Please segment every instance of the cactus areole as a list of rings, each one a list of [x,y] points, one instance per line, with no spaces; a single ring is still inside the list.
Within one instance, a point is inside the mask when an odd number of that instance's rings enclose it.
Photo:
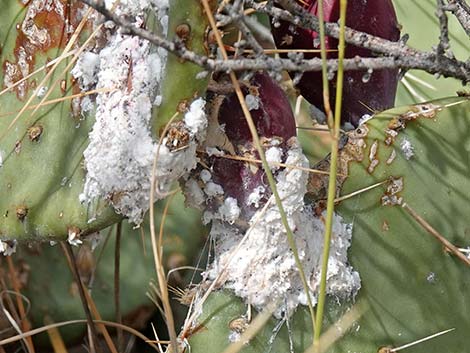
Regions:
[[[357,126],[363,116],[393,107],[398,80],[398,69],[386,69],[382,70],[358,70],[346,71],[344,76],[342,120]],[[349,0],[347,5],[346,24],[350,28],[392,41],[399,41],[399,27],[393,5],[391,0]],[[319,34],[313,31],[298,28],[282,21],[279,27],[273,26],[273,33],[277,46],[281,49],[320,49],[320,41]],[[323,111],[322,72],[308,72],[303,75],[297,86],[301,94],[312,104],[319,109]],[[323,0],[324,21],[329,22],[337,22],[339,18],[339,0]],[[366,49],[347,44],[345,58],[366,57],[373,57],[374,53]],[[331,37],[326,37],[327,58],[337,58],[338,40]],[[318,1],[302,2],[307,11],[316,16],[319,14]],[[336,87],[335,77],[333,75],[330,79],[330,105],[334,106]],[[310,58],[320,57],[320,53],[306,55]]]

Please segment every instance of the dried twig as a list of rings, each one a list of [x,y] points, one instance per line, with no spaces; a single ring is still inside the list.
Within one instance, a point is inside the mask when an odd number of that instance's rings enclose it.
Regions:
[[[449,42],[448,21],[447,15],[445,11],[445,7],[444,0],[437,0],[436,15],[439,21],[440,29],[439,43],[436,49],[437,57],[438,59],[442,56],[446,55],[447,50],[450,48]]]
[[[115,252],[114,265],[114,294],[115,310],[116,322],[122,324],[122,317],[120,303],[120,253],[121,243],[122,225],[122,221],[117,224],[116,233]],[[117,344],[119,351],[122,351],[123,345],[123,332],[121,328],[117,328]]]
[[[98,352],[101,352],[96,327],[91,314],[86,297],[84,286],[81,280],[76,261],[73,251],[70,244],[62,241],[61,245],[70,265],[71,271],[78,288],[79,293],[81,301],[83,306],[89,329],[90,329],[93,340],[94,341],[89,343],[96,348]]]
[[[345,33],[345,42],[366,48],[383,55],[385,57],[344,59],[344,70],[397,68],[422,70],[432,74],[437,74],[447,77],[453,77],[465,83],[470,81],[470,69],[469,64],[443,55],[438,55],[434,52],[425,52],[410,47],[401,42],[393,42],[348,28]],[[81,0],[105,16],[105,18],[112,21],[132,34],[148,40],[155,45],[163,48],[183,59],[194,63],[208,70],[221,72],[251,70],[271,70],[278,71],[285,70],[295,72],[320,71],[322,67],[321,59],[299,60],[265,57],[253,59],[248,58],[221,60],[199,55],[189,50],[180,42],[173,42],[165,39],[143,28],[138,28],[124,18],[117,15],[105,7],[104,3],[93,0]],[[319,23],[318,18],[308,13],[300,6],[291,0],[279,0],[288,11],[250,0],[246,0],[245,3],[258,11],[292,23],[304,28],[319,30]],[[339,26],[335,23],[325,23],[325,30],[326,35],[339,38]],[[331,58],[328,62],[328,70],[337,71],[338,61]]]
[[[447,4],[446,10],[454,14],[454,15],[460,23],[463,29],[464,29],[468,36],[470,36],[470,6],[463,0],[447,0],[448,6]]]

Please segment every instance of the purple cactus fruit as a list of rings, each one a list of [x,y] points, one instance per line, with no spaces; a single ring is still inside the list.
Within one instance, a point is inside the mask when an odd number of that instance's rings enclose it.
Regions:
[[[250,81],[249,85],[243,89],[248,108],[249,108],[260,138],[268,138],[279,137],[284,143],[291,137],[296,135],[296,130],[295,119],[289,101],[284,92],[275,81],[266,74],[262,73],[257,73]],[[219,124],[225,124],[225,132],[233,145],[237,148],[247,144],[251,144],[252,138],[247,122],[235,92],[226,97],[219,111]]]
[[[349,122],[356,126],[364,114],[370,114],[374,111],[380,111],[393,107],[398,80],[398,69],[385,69],[372,71],[360,70],[346,71],[344,77],[342,123]],[[399,27],[393,5],[391,0],[349,0],[347,7],[346,25],[351,28],[392,41],[398,41],[400,36]],[[319,35],[313,31],[301,29],[287,23],[281,23],[281,27],[273,28],[273,33],[278,49],[320,49]],[[308,101],[319,109],[323,109],[322,77],[321,72],[306,72],[297,86],[302,94]],[[323,0],[324,20],[328,22],[337,22],[339,18],[339,0]],[[364,57],[375,57],[370,50],[347,44],[345,58]],[[312,14],[318,17],[318,1],[309,1],[303,6]],[[338,46],[338,39],[326,37],[326,50],[335,50]],[[333,78],[330,82],[330,104],[334,106],[336,91],[336,82]],[[326,54],[328,58],[337,58],[337,52],[330,52]],[[320,53],[305,55],[309,58],[320,57]]]
[[[296,128],[295,119],[288,99],[277,83],[266,74],[258,72],[243,89],[248,108],[250,111],[259,136],[269,158],[269,154],[277,156],[279,161],[285,160],[290,138],[296,136]],[[210,161],[212,181],[222,187],[224,192],[224,198],[230,197],[236,199],[241,211],[241,219],[248,220],[267,200],[271,194],[263,168],[260,164],[217,157],[212,156]],[[259,159],[246,119],[235,92],[226,96],[219,110],[218,119],[220,125],[224,127],[225,132],[237,155],[254,159]],[[257,191],[256,197],[252,194]]]

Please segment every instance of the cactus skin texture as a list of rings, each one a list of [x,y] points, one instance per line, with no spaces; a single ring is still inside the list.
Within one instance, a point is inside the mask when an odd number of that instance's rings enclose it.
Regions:
[[[431,236],[399,205],[381,205],[387,184],[342,202],[337,211],[353,223],[353,239],[349,257],[352,264],[359,272],[362,280],[362,287],[355,299],[366,309],[363,314],[342,337],[329,348],[327,352],[376,352],[383,346],[397,347],[446,329],[455,328],[453,332],[416,345],[411,350],[416,353],[465,352],[469,349],[466,334],[470,328],[470,321],[467,314],[470,307],[468,268],[464,263],[444,250],[442,245]],[[353,137],[340,154],[340,163],[350,170],[340,193],[344,195],[392,177],[403,179],[403,190],[396,194],[450,241],[462,249],[470,245],[468,218],[470,199],[465,190],[470,189],[468,154],[462,147],[470,145],[470,102],[465,98],[448,98],[417,106],[406,106],[381,113],[351,133]],[[229,292],[213,292],[204,306],[203,314],[198,321],[206,329],[200,329],[189,340],[192,352],[220,352],[229,344],[230,322],[246,314],[246,306]],[[241,352],[267,352],[287,352],[289,347],[285,324],[272,344],[267,343],[273,335],[274,322],[270,321]],[[311,343],[311,328],[306,308],[301,308],[294,314],[290,324],[295,352],[303,352]],[[324,331],[354,304],[346,303],[336,304],[333,297],[327,303]],[[389,140],[386,131],[405,121],[406,128],[399,131],[394,141]],[[402,147],[404,139],[409,141],[414,155]],[[375,157],[380,162],[372,171],[370,166]],[[360,140],[363,148],[352,142]],[[392,150],[397,154],[391,162]],[[406,119],[414,115],[417,119]],[[357,140],[358,135],[365,138]]]
[[[385,70],[379,70],[369,73],[365,70],[344,71],[343,106],[341,117],[343,122],[348,122],[356,126],[363,115],[368,114],[372,115],[374,111],[381,111],[393,107],[398,83],[398,69],[389,69]],[[393,41],[397,41],[400,35],[396,15],[391,0],[376,0],[372,1],[350,0],[347,7],[346,23],[348,27]],[[315,32],[298,28],[294,29],[292,25],[281,22],[281,27],[272,29],[276,44],[281,49],[320,49],[319,35]],[[308,101],[319,109],[323,110],[323,89],[321,84],[322,78],[321,72],[309,72],[304,74],[297,86],[301,93]],[[328,22],[337,22],[339,18],[339,0],[323,0],[324,19]],[[348,45],[345,54],[345,58],[364,57],[374,57],[373,53],[369,50]],[[330,82],[330,105],[334,107],[336,92],[336,81],[334,77]],[[338,39],[326,37],[326,50],[336,50],[338,46]],[[318,16],[318,1],[307,1],[308,6],[307,10],[313,15]],[[337,58],[337,51],[327,53],[327,57],[331,59]],[[320,57],[320,53],[316,54],[310,54],[306,57]]]
[[[66,259],[59,245],[37,244],[31,248],[25,245],[18,247],[17,253],[13,255],[15,266],[19,270],[29,266],[26,284],[21,292],[30,301],[31,306],[29,317],[34,327],[42,327],[46,315],[56,322],[84,318],[83,308]],[[142,226],[145,233],[143,239],[140,231],[127,222],[123,222],[122,228],[120,266],[121,298],[121,308],[124,318],[128,317],[132,321],[132,314],[143,308],[142,313],[153,314],[155,307],[145,294],[151,279],[155,279],[154,260],[150,250],[151,244],[147,217]],[[182,195],[179,195],[172,200],[164,229],[164,265],[166,269],[192,264],[199,252],[200,247],[206,232],[200,224],[200,214],[194,210],[184,208]],[[75,253],[84,284],[88,283],[93,265],[97,266],[91,293],[97,308],[104,320],[115,321],[115,309],[113,300],[114,256],[116,226],[102,231],[103,240],[94,252],[90,252],[85,244]],[[80,338],[86,331],[84,326],[71,325],[61,329],[62,336],[68,345]],[[159,201],[155,207],[155,223],[160,224],[165,201]],[[182,272],[175,272],[180,277],[170,276],[170,284],[181,286]],[[97,260],[103,248],[104,240],[109,231],[113,231],[99,262]],[[40,341],[47,346],[47,338],[43,337]],[[50,280],[52,271],[54,279]],[[88,254],[84,256],[76,254]]]
[[[184,61],[172,54],[169,54],[166,69],[171,74],[167,75],[163,82],[162,99],[162,104],[160,108],[155,110],[154,119],[154,125],[157,136],[175,113],[184,110],[193,99],[204,94],[210,78],[210,73],[199,78],[197,74],[201,74],[203,70],[200,66]],[[207,17],[203,9],[202,3],[191,0],[170,0],[168,40],[179,40],[189,49],[200,55],[208,55],[207,39],[208,25]],[[213,9],[216,5],[216,1],[212,0],[208,1]]]
[[[105,228],[121,219],[104,199],[81,205],[79,200],[86,172],[83,168],[83,153],[88,143],[88,135],[94,124],[93,114],[84,117],[79,109],[73,109],[70,99],[63,102],[41,107],[32,118],[27,109],[8,131],[8,127],[17,113],[0,116],[0,239],[32,240],[63,239],[73,230],[83,236]],[[25,15],[37,1],[32,1],[23,6],[21,2],[3,0],[2,16],[15,21],[0,21],[1,64],[0,80],[3,89],[7,82],[14,83],[25,75],[20,72],[25,64],[29,73],[43,66],[47,61],[57,57],[70,39],[63,29],[66,23],[58,8],[61,6],[71,12],[69,18],[76,19],[76,10],[83,5],[77,1],[69,7],[66,0],[55,0],[48,11],[39,11],[30,18],[38,33],[47,32],[46,44],[35,45],[32,39],[23,34],[22,27]],[[159,108],[166,117],[165,122],[155,115],[153,125],[164,126],[180,103],[204,92],[208,80],[195,80],[198,69],[194,65],[180,62],[172,55],[167,62],[171,74],[162,87],[163,95],[167,97]],[[184,0],[170,1],[170,28],[174,31],[182,23],[188,23],[191,30],[186,45],[199,52],[203,50],[206,25],[200,4]],[[43,70],[14,90],[4,93],[0,98],[1,113],[19,112],[46,74]],[[69,73],[63,78],[59,76],[69,60],[64,60],[57,68],[44,86],[49,86],[58,79],[62,79],[64,86],[54,88],[48,100],[73,94],[80,91]],[[41,100],[35,98],[31,104],[37,104]],[[21,53],[26,47],[26,56]],[[171,110],[171,114],[163,113]]]
[[[114,223],[119,219],[112,209],[102,202],[86,206],[80,205],[78,197],[83,187],[84,171],[81,165],[83,151],[87,143],[88,133],[93,123],[92,116],[85,119],[71,111],[71,101],[44,106],[31,118],[31,110],[25,111],[11,129],[7,130],[16,113],[0,117],[0,151],[2,162],[0,169],[0,238],[21,240],[25,238],[38,240],[55,237],[66,238],[70,227],[77,227],[85,235]],[[2,47],[0,80],[3,90],[5,80],[16,81],[24,76],[19,73],[11,76],[9,69],[20,70],[21,50],[26,47],[28,71],[31,72],[45,64],[51,58],[55,58],[66,44],[67,35],[61,40],[62,30],[65,23],[54,10],[38,12],[33,18],[39,29],[48,29],[48,43],[42,46],[36,46],[20,31],[27,8],[16,1],[2,1],[2,18],[16,19],[12,22],[3,20],[0,29],[0,43]],[[44,71],[27,80],[25,84],[0,96],[0,105],[2,113],[19,111],[34,92],[34,84],[39,84],[45,75]],[[58,77],[66,65],[64,60],[44,86],[50,86]],[[63,96],[71,92],[62,92],[60,87],[56,87],[49,99]],[[69,89],[71,86],[71,75],[62,78]],[[55,4],[62,4],[67,10],[66,1],[58,0]],[[71,18],[79,5],[73,3]],[[34,99],[32,104],[38,104],[40,99]],[[88,220],[95,217],[95,221],[88,223]],[[20,29],[14,28],[18,24]]]

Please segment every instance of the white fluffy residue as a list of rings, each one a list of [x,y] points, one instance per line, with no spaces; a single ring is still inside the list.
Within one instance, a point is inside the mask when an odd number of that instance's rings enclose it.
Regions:
[[[204,189],[204,191],[207,195],[209,198],[220,195],[223,195],[224,192],[222,187],[218,184],[209,181],[206,185]]]
[[[41,86],[36,89],[35,93],[38,98],[42,98],[46,93],[48,91],[48,87],[46,86]]]
[[[85,91],[89,89],[96,84],[96,76],[99,69],[100,63],[100,55],[92,52],[84,52],[79,58],[77,63],[71,71],[71,73],[75,78],[79,80],[81,90]]]
[[[186,126],[189,130],[192,135],[196,136],[201,139],[205,138],[205,130],[206,132],[208,122],[204,108],[205,106],[205,101],[202,99],[196,99],[191,105],[189,111],[185,114],[184,121]]]
[[[0,151],[0,167],[4,166],[3,165],[3,153],[1,149]]]
[[[16,251],[17,240],[5,241],[1,241],[0,239],[0,254],[2,254],[5,256],[9,256],[15,253]]]
[[[192,178],[189,178],[185,183],[184,185],[185,189],[186,204],[191,207],[198,208],[200,208],[204,203],[206,199],[204,193],[196,180]]]
[[[211,174],[207,169],[203,169],[200,173],[200,177],[201,179],[204,183],[208,183],[211,179],[212,178]]]
[[[74,228],[70,228],[68,232],[68,236],[67,241],[70,245],[74,246],[78,246],[82,244],[84,242],[80,239],[80,235],[78,230]]]
[[[212,156],[224,156],[225,154],[225,152],[221,150],[216,147],[206,147],[206,152],[209,157]]]
[[[164,143],[159,147],[152,137],[151,130],[151,122],[153,105],[161,89],[161,83],[163,79],[167,53],[160,48],[154,49],[148,41],[122,33],[119,28],[113,32],[109,33],[106,45],[95,53],[88,52],[83,54],[73,71],[82,88],[89,88],[91,82],[96,82],[96,89],[115,89],[98,94],[96,100],[96,121],[89,136],[90,142],[84,153],[86,173],[85,187],[80,197],[82,202],[89,202],[96,198],[105,198],[110,200],[117,211],[128,217],[131,222],[138,224],[149,207],[149,200],[153,162],[158,150],[158,162],[156,172],[157,187],[156,198],[164,197],[173,182],[196,166],[196,142],[203,140],[207,124],[204,99],[197,99],[191,105],[184,118],[189,134],[189,143],[187,148],[171,151]],[[167,31],[168,15],[168,0],[121,0],[114,8],[115,12],[131,18],[135,25],[140,25],[144,20],[144,12],[152,8],[157,14],[163,33]],[[115,0],[106,0],[107,8],[114,6]]]
[[[260,98],[256,96],[249,94],[245,97],[246,104],[249,110],[255,110],[259,109],[260,105]]]
[[[224,201],[224,203],[220,206],[218,211],[223,221],[225,221],[229,223],[229,224],[233,224],[238,218],[241,212],[240,208],[238,206],[237,201],[235,198],[231,197],[227,197]]]
[[[272,170],[276,170],[279,169],[279,165],[282,161],[282,149],[278,147],[270,147],[265,153],[266,159]]]
[[[265,195],[265,192],[266,190],[264,186],[257,186],[253,191],[248,197],[247,200],[247,204],[249,205],[253,205],[257,208],[259,208],[260,205],[259,204],[261,200]]]
[[[406,159],[409,160],[414,156],[414,148],[409,140],[405,138],[404,137],[400,145],[402,151]]]
[[[278,301],[282,303],[275,315],[279,317],[286,313],[292,313],[299,304],[306,304],[306,297],[296,264],[288,242],[285,229],[282,223],[278,208],[273,201],[268,206],[257,211],[250,221],[250,227],[245,233],[241,233],[238,228],[224,221],[221,215],[212,215],[213,221],[211,235],[216,241],[215,260],[207,274],[211,278],[215,278],[223,271],[225,286],[260,310],[269,303]],[[296,244],[305,273],[310,283],[312,299],[315,303],[317,282],[320,276],[324,228],[322,218],[314,217],[312,209],[304,206],[303,197],[306,192],[307,172],[297,169],[290,168],[277,172],[277,186],[290,226],[294,233]],[[344,223],[339,215],[335,215],[333,234],[328,271],[328,293],[337,297],[347,297],[354,296],[360,287],[359,274],[349,266],[347,260],[347,250],[350,244],[351,234],[351,227]],[[285,163],[305,167],[309,165],[299,146],[294,146],[288,151]],[[257,190],[257,194],[261,195],[263,190]]]

